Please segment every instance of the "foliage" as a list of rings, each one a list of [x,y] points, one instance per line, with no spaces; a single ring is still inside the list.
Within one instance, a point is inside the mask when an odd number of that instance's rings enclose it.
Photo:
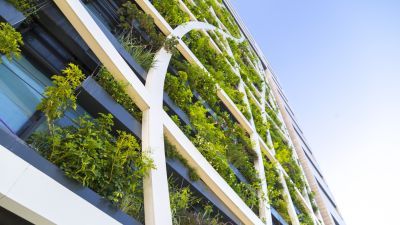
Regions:
[[[193,52],[203,64],[211,75],[215,80],[224,90],[233,101],[246,118],[250,119],[250,113],[244,101],[244,94],[236,89],[241,79],[234,72],[229,64],[223,54],[218,54],[214,49],[210,48],[210,39],[206,36],[200,32],[196,31],[192,31],[188,34],[189,38],[185,39],[185,41]]]
[[[230,121],[226,114],[222,114],[220,108],[214,118],[204,106],[205,102],[199,101],[193,103],[193,91],[190,89],[196,88],[205,100],[213,101],[215,106],[219,103],[214,93],[216,92],[215,85],[212,79],[202,69],[188,64],[175,62],[176,66],[186,71],[179,71],[177,77],[171,74],[167,74],[165,85],[165,90],[174,102],[185,111],[189,118],[194,132],[185,132],[203,155],[228,183],[245,201],[251,208],[258,206],[257,190],[259,189],[259,182],[256,171],[253,166],[253,162],[255,158],[255,154],[252,149],[250,140],[245,134],[242,128]],[[233,171],[230,167],[229,162],[237,167],[250,182],[250,184],[238,182],[236,177]],[[181,121],[175,120],[179,126]]]
[[[17,31],[8,23],[0,22],[0,53],[3,54],[10,60],[14,57],[19,57],[21,51],[20,47],[24,44],[22,39],[22,35]],[[0,62],[1,64],[1,60],[0,58]]]
[[[190,105],[192,103],[192,99],[193,95],[191,90],[190,89],[186,84],[188,77],[187,73],[183,71],[179,71],[177,76],[175,76],[169,73],[166,74],[165,87],[164,87],[166,92],[169,93],[169,97],[174,100],[175,100],[176,105],[182,109],[187,109]]]
[[[50,161],[62,169],[66,175],[76,180],[111,201],[129,214],[139,219],[143,220],[142,180],[149,169],[154,168],[152,160],[140,151],[140,146],[137,141],[132,135],[122,131],[116,131],[116,136],[112,135],[113,119],[112,115],[99,114],[99,118],[93,119],[86,115],[81,116],[74,120],[75,126],[62,127],[54,124],[55,120],[61,118],[67,110],[76,108],[76,97],[73,92],[80,83],[84,76],[77,66],[70,64],[63,72],[64,76],[53,76],[54,85],[45,89],[45,96],[39,106],[49,120],[49,131],[36,132],[30,139],[31,145]]]
[[[315,197],[315,192],[312,191],[308,193],[308,196],[311,203],[312,208],[315,213],[318,212],[319,209],[317,205],[316,206]]]
[[[290,217],[288,213],[288,208],[287,203],[284,198],[284,191],[283,186],[280,180],[280,176],[275,164],[272,163],[263,159],[265,171],[265,175],[268,189],[268,196],[270,203],[279,213],[282,216],[285,221],[290,222]]]
[[[167,52],[171,53],[172,54],[177,54],[178,52],[178,50],[174,47],[179,43],[177,37],[173,36],[174,37],[167,38],[164,42],[163,46]]]
[[[233,36],[238,37],[241,35],[240,30],[233,17],[226,8],[218,6],[220,5],[214,0],[206,0],[206,1],[213,9],[215,13],[219,19],[229,31]]]
[[[218,38],[214,31],[208,31],[208,33],[212,40],[216,43],[218,47],[221,51],[226,52],[226,48],[225,50],[226,47],[223,44],[221,39],[219,39],[219,36]],[[217,30],[216,32],[218,32]],[[233,62],[232,64],[234,64]]]
[[[202,97],[210,106],[213,110],[218,109],[217,104],[219,100],[216,95],[217,91],[216,86],[216,81],[212,77],[208,75],[206,71],[199,67],[198,66],[186,63],[182,63],[175,59],[171,62],[177,70],[183,71],[187,74],[191,75],[186,77],[188,78],[181,81],[185,83],[188,82],[192,90],[196,90]]]
[[[249,60],[251,53],[249,49],[248,42],[246,41],[239,43],[231,39],[227,39],[235,59],[238,64],[239,64],[240,68],[240,73],[243,80],[247,85],[249,88],[253,89],[252,85],[250,84],[254,83],[257,86],[260,91],[261,88],[263,83],[265,83],[262,79],[259,74]],[[254,92],[255,94],[255,90],[251,90]]]
[[[8,2],[14,6],[18,11],[23,12],[25,16],[28,16],[30,14],[27,12],[31,12],[36,11],[36,6],[38,2],[38,0],[7,0],[7,2]]]
[[[279,128],[281,128],[282,124],[282,123],[278,117],[276,112],[271,109],[268,107],[267,106],[265,110],[268,115]]]
[[[276,151],[276,158],[280,163],[291,179],[299,190],[303,190],[305,188],[305,184],[301,169],[297,161],[294,159],[293,154],[293,149],[290,148],[286,140],[285,141],[280,133],[279,132],[277,127],[271,126],[270,133],[274,146],[274,148]]]
[[[119,39],[121,44],[130,55],[134,58],[136,62],[140,65],[147,71],[152,67],[154,66],[154,59],[155,53],[154,53],[147,48],[137,40],[133,36],[131,33],[129,33],[125,35],[121,35]]]
[[[53,75],[52,78],[54,86],[47,87],[44,93],[44,98],[37,107],[37,109],[43,111],[46,116],[50,129],[55,120],[61,118],[64,114],[67,109],[71,108],[75,110],[77,106],[76,101],[75,91],[79,86],[85,77],[81,70],[74,64],[70,63],[62,72],[63,75]]]
[[[136,4],[130,1],[126,1],[126,2],[122,4],[122,7],[118,9],[119,19],[120,23],[119,25],[125,32],[132,33],[135,28],[135,24],[138,24],[139,28],[144,31],[150,38],[149,42],[151,46],[152,51],[156,51],[160,49],[163,45],[165,40],[165,36],[157,30],[157,28],[152,17],[148,15],[144,12],[138,8]]]
[[[196,1],[196,5],[194,5],[188,0],[183,0],[183,1],[190,10],[195,16],[198,20],[202,21],[206,21],[216,27],[218,27],[218,23],[217,23],[216,19],[209,10],[210,6],[206,1],[202,0]]]
[[[179,160],[187,169],[188,167],[189,177],[192,181],[196,181],[200,179],[199,176],[193,167],[190,166],[185,158],[177,151],[176,147],[169,142],[166,138],[164,138],[165,142],[165,148],[166,156],[169,158]]]
[[[155,0],[152,2],[154,6],[160,13],[169,24],[174,27],[178,26],[186,22],[190,21],[189,15],[180,9],[178,0]]]
[[[112,97],[116,102],[120,104],[135,118],[140,122],[142,118],[142,114],[140,110],[136,105],[131,98],[126,92],[125,90],[127,85],[117,81],[108,70],[104,67],[102,67],[99,72],[97,78],[97,80],[101,86],[105,89],[108,94],[112,96]]]
[[[264,141],[266,143],[268,143],[267,139],[268,133],[269,128],[270,130],[270,125],[267,121],[266,123],[262,117],[262,113],[258,107],[257,107],[255,102],[250,98],[249,97],[249,101],[251,110],[253,116],[253,120],[255,124],[257,132]],[[249,92],[247,88],[246,90],[248,92]]]
[[[219,225],[224,224],[222,221],[221,216],[213,212],[213,209],[209,202],[204,203],[201,198],[195,196],[188,186],[184,186],[181,184],[177,184],[178,182],[171,176],[169,179],[170,197],[170,201],[173,223],[175,225]]]
[[[286,183],[288,187],[293,203],[300,212],[298,215],[299,220],[301,225],[314,225],[313,219],[312,218],[309,214],[302,202],[300,198],[297,196],[294,185],[288,180],[287,179]]]

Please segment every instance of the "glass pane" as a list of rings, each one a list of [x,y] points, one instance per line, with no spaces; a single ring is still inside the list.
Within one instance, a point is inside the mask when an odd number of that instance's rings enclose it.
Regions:
[[[36,69],[24,58],[17,60],[8,61],[6,57],[2,56],[2,62],[0,65],[0,118],[1,122],[15,133],[20,129],[23,125],[33,114],[36,110],[36,106],[40,102],[45,86],[52,84],[49,79]]]

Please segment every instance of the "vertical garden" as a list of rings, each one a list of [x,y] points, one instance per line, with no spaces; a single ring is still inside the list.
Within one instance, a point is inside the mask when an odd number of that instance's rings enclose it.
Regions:
[[[305,225],[320,224],[317,219],[318,210],[299,163],[290,139],[285,133],[286,128],[274,99],[266,74],[267,69],[252,46],[246,39],[235,19],[222,0],[143,0],[139,1],[115,0],[88,0],[83,2],[112,43],[143,85],[149,72],[158,68],[158,63],[154,58],[162,47],[173,55],[165,75],[163,109],[219,175],[261,221],[266,219],[263,214],[267,209],[264,202],[273,207],[283,220],[280,224],[293,224],[296,220]],[[95,55],[91,55],[96,66],[89,67],[78,57],[66,57],[62,62],[63,68],[42,71],[58,71],[44,74],[53,84],[43,88],[35,112],[43,121],[24,139],[32,149],[60,169],[68,178],[95,192],[113,206],[143,224],[145,220],[143,189],[143,180],[150,170],[157,170],[150,155],[142,151],[140,135],[125,127],[129,127],[117,113],[103,109],[94,113],[83,98],[87,81],[92,79],[102,92],[133,121],[141,125],[143,114],[127,91],[130,84],[122,82],[102,64]],[[173,224],[236,224],[240,222],[206,184],[196,169],[177,149],[178,145],[164,137],[165,154],[167,159],[169,197]],[[24,30],[29,30],[33,26],[44,26],[46,18],[45,7],[56,7],[52,4],[33,0],[25,1],[8,1],[28,18],[17,29],[7,23],[0,23],[0,52],[5,60],[13,62],[30,49],[24,47]],[[211,25],[213,29],[206,27],[193,29],[180,39],[168,37],[152,14],[142,8],[139,2],[151,4],[173,30],[193,22]],[[75,53],[73,48],[80,45],[69,46],[64,42],[65,51]],[[232,107],[221,97],[221,93],[226,94]],[[295,207],[295,216],[288,211]],[[74,40],[84,41],[77,35]],[[250,132],[244,123],[250,124]],[[92,54],[89,50],[85,48],[85,53]],[[186,55],[182,48],[191,53]],[[258,161],[264,164],[257,167]]]

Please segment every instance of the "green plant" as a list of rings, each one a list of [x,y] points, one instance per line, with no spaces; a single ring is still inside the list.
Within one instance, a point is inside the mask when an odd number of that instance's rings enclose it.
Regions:
[[[223,7],[220,7],[215,0],[205,0],[207,3],[208,4],[212,7],[216,14],[219,19],[229,31],[233,36],[240,37],[241,33],[240,34],[240,30],[234,19],[227,9]]]
[[[67,109],[71,108],[75,110],[77,106],[76,102],[76,98],[75,91],[79,86],[85,77],[81,70],[74,64],[70,63],[62,72],[63,75],[53,75],[52,78],[53,82],[53,86],[47,87],[44,93],[44,97],[37,107],[37,109],[42,111],[46,116],[50,131],[51,132],[54,121],[62,117]]]
[[[311,203],[312,208],[315,213],[318,212],[319,209],[317,205],[316,206],[315,197],[315,192],[312,191],[308,193],[308,196]]]
[[[169,73],[166,74],[165,83],[164,87],[166,92],[169,93],[169,97],[174,100],[178,107],[182,109],[187,109],[190,105],[192,103],[192,99],[193,95],[191,90],[190,89],[186,84],[188,77],[187,73],[183,71],[179,71],[177,76],[175,76]]]
[[[25,16],[29,16],[31,13],[36,11],[37,9],[36,5],[38,4],[38,0],[8,0],[6,1],[13,5],[16,9],[23,13],[24,13]]]
[[[211,24],[217,27],[218,27],[218,24],[215,17],[212,14],[209,9],[210,7],[210,5],[206,2],[204,0],[196,1],[196,5],[193,5],[190,1],[186,0],[183,0],[183,1],[190,10],[195,16],[198,20],[202,21],[206,21]]]
[[[286,179],[286,183],[288,187],[290,195],[292,199],[293,203],[300,212],[298,215],[299,220],[301,225],[314,225],[314,222],[311,216],[307,211],[305,207],[302,203],[301,199],[297,196],[294,186],[288,179]]]
[[[244,131],[237,125],[233,125],[227,122],[228,118],[217,117],[217,121],[213,117],[208,115],[207,109],[203,106],[203,102],[198,101],[191,105],[193,95],[189,87],[194,87],[188,79],[186,72],[178,71],[178,77],[167,73],[165,86],[166,91],[174,102],[186,112],[190,119],[191,127],[195,133],[192,136],[190,131],[186,133],[198,149],[211,164],[232,187],[245,201],[251,208],[255,208],[258,204],[257,190],[259,189],[259,180],[252,164],[255,156],[254,151],[252,151],[249,138],[244,135]],[[230,160],[247,178],[251,184],[246,184],[238,181],[229,164]],[[200,78],[205,78],[204,71],[196,69],[196,67],[186,68],[186,71],[194,70],[198,72]],[[210,81],[203,84],[202,90],[211,90],[205,85],[210,85],[215,88],[215,84]],[[179,120],[175,117],[174,121],[184,130],[188,130],[181,126]],[[214,94],[200,91],[205,94],[205,99]],[[223,125],[228,129],[222,130]],[[187,64],[181,64],[182,68]]]
[[[146,48],[146,46],[142,44],[137,40],[135,39],[131,33],[127,33],[129,34],[119,36],[119,40],[121,44],[125,49],[136,61],[139,65],[140,65],[147,71],[152,67],[153,67],[155,63],[154,60],[155,53]]]
[[[262,117],[262,113],[258,107],[257,107],[255,102],[250,98],[249,97],[250,108],[253,116],[253,120],[255,124],[257,132],[264,141],[266,143],[268,143],[267,139],[268,131],[270,129],[270,125],[267,121],[266,123]],[[249,93],[249,91],[250,90],[246,89],[246,92]]]
[[[179,51],[175,48],[178,43],[179,43],[177,37],[173,36],[169,38],[166,38],[165,42],[164,40],[163,48],[164,47],[166,51],[172,54],[177,54]]]
[[[196,181],[200,179],[199,176],[193,167],[190,166],[185,158],[177,151],[175,146],[173,146],[165,137],[165,149],[166,155],[168,158],[175,159],[179,160],[187,169],[188,167],[189,177],[192,181]]]
[[[189,15],[180,9],[178,0],[155,0],[152,2],[154,6],[160,13],[171,26],[175,27],[190,21]]]
[[[44,93],[44,97],[38,108],[46,115],[49,126],[49,130],[34,133],[29,141],[32,147],[38,150],[43,156],[63,170],[67,176],[74,179],[108,199],[129,214],[143,221],[142,179],[150,169],[155,168],[151,159],[141,152],[139,143],[132,135],[122,131],[115,131],[116,135],[112,135],[113,119],[112,115],[99,114],[98,118],[93,119],[86,115],[81,116],[74,120],[75,125],[64,127],[58,125],[54,122],[63,117],[66,110],[76,109],[76,97],[73,92],[80,83],[84,76],[76,65],[70,64],[63,72],[64,76],[53,75],[54,86],[47,87]]]
[[[291,222],[290,217],[288,213],[288,208],[287,203],[284,198],[284,191],[283,186],[280,180],[280,176],[277,167],[276,169],[276,165],[264,159],[263,160],[265,170],[265,174],[268,190],[268,196],[270,204],[276,209],[283,218],[283,219],[289,223]]]
[[[279,128],[282,126],[282,123],[278,117],[276,112],[271,109],[268,107],[267,106],[265,110],[269,116]]]
[[[3,54],[10,60],[14,57],[19,57],[21,51],[20,47],[24,44],[22,39],[22,35],[17,31],[8,23],[0,22],[0,53]],[[0,62],[1,64],[1,60],[0,58]]]
[[[96,78],[99,83],[106,91],[116,102],[120,104],[135,118],[140,122],[142,118],[142,114],[140,110],[126,92],[125,90],[127,85],[117,81],[108,70],[104,67],[102,67],[99,72]]]
[[[208,201],[205,201],[200,198],[195,196],[188,186],[185,186],[179,183],[177,179],[175,179],[171,176],[169,179],[170,199],[171,210],[172,214],[172,220],[174,225],[219,225],[224,224],[221,219],[220,215],[213,212],[213,208]]]
[[[244,101],[244,94],[236,89],[241,79],[233,71],[223,54],[218,54],[214,49],[210,48],[210,41],[208,37],[197,31],[193,31],[189,33],[189,37],[184,40],[189,46],[194,54],[196,55],[203,64],[214,79],[223,89],[234,102],[238,108],[243,114],[246,118],[250,119],[250,113]]]
[[[138,8],[136,4],[130,1],[126,1],[126,2],[122,4],[121,8],[118,9],[119,20],[120,24],[119,25],[124,31],[128,33],[132,33],[134,29],[134,24],[137,23],[139,24],[139,28],[146,32],[146,33],[150,38],[149,42],[151,46],[152,51],[156,51],[160,49],[163,45],[165,40],[165,36],[157,30],[157,28],[152,17],[151,17],[144,12]]]

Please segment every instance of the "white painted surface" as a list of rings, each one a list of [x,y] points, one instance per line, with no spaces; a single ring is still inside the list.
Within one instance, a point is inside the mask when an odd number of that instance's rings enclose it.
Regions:
[[[147,225],[155,225],[157,224],[172,225],[172,216],[170,208],[170,203],[168,185],[168,179],[166,167],[163,128],[163,121],[161,116],[164,111],[163,108],[163,96],[164,82],[168,67],[172,54],[161,48],[156,54],[154,59],[157,63],[157,65],[151,68],[148,73],[145,86],[150,96],[150,109],[143,111],[142,130],[142,146],[143,152],[147,153],[153,160],[156,168],[150,170],[148,175],[144,179],[144,189],[145,221]]]
[[[116,80],[129,84],[126,88],[127,95],[129,95],[142,111],[147,109],[149,101],[147,91],[136,75],[118,52],[99,27],[81,2],[76,0],[56,0],[54,1],[66,17],[102,63],[110,72]]]
[[[21,217],[35,224],[101,224],[108,225],[120,223],[85,200],[80,197],[28,163],[14,154],[4,147],[0,145],[0,182],[0,192],[2,196],[0,199],[0,205]]]

